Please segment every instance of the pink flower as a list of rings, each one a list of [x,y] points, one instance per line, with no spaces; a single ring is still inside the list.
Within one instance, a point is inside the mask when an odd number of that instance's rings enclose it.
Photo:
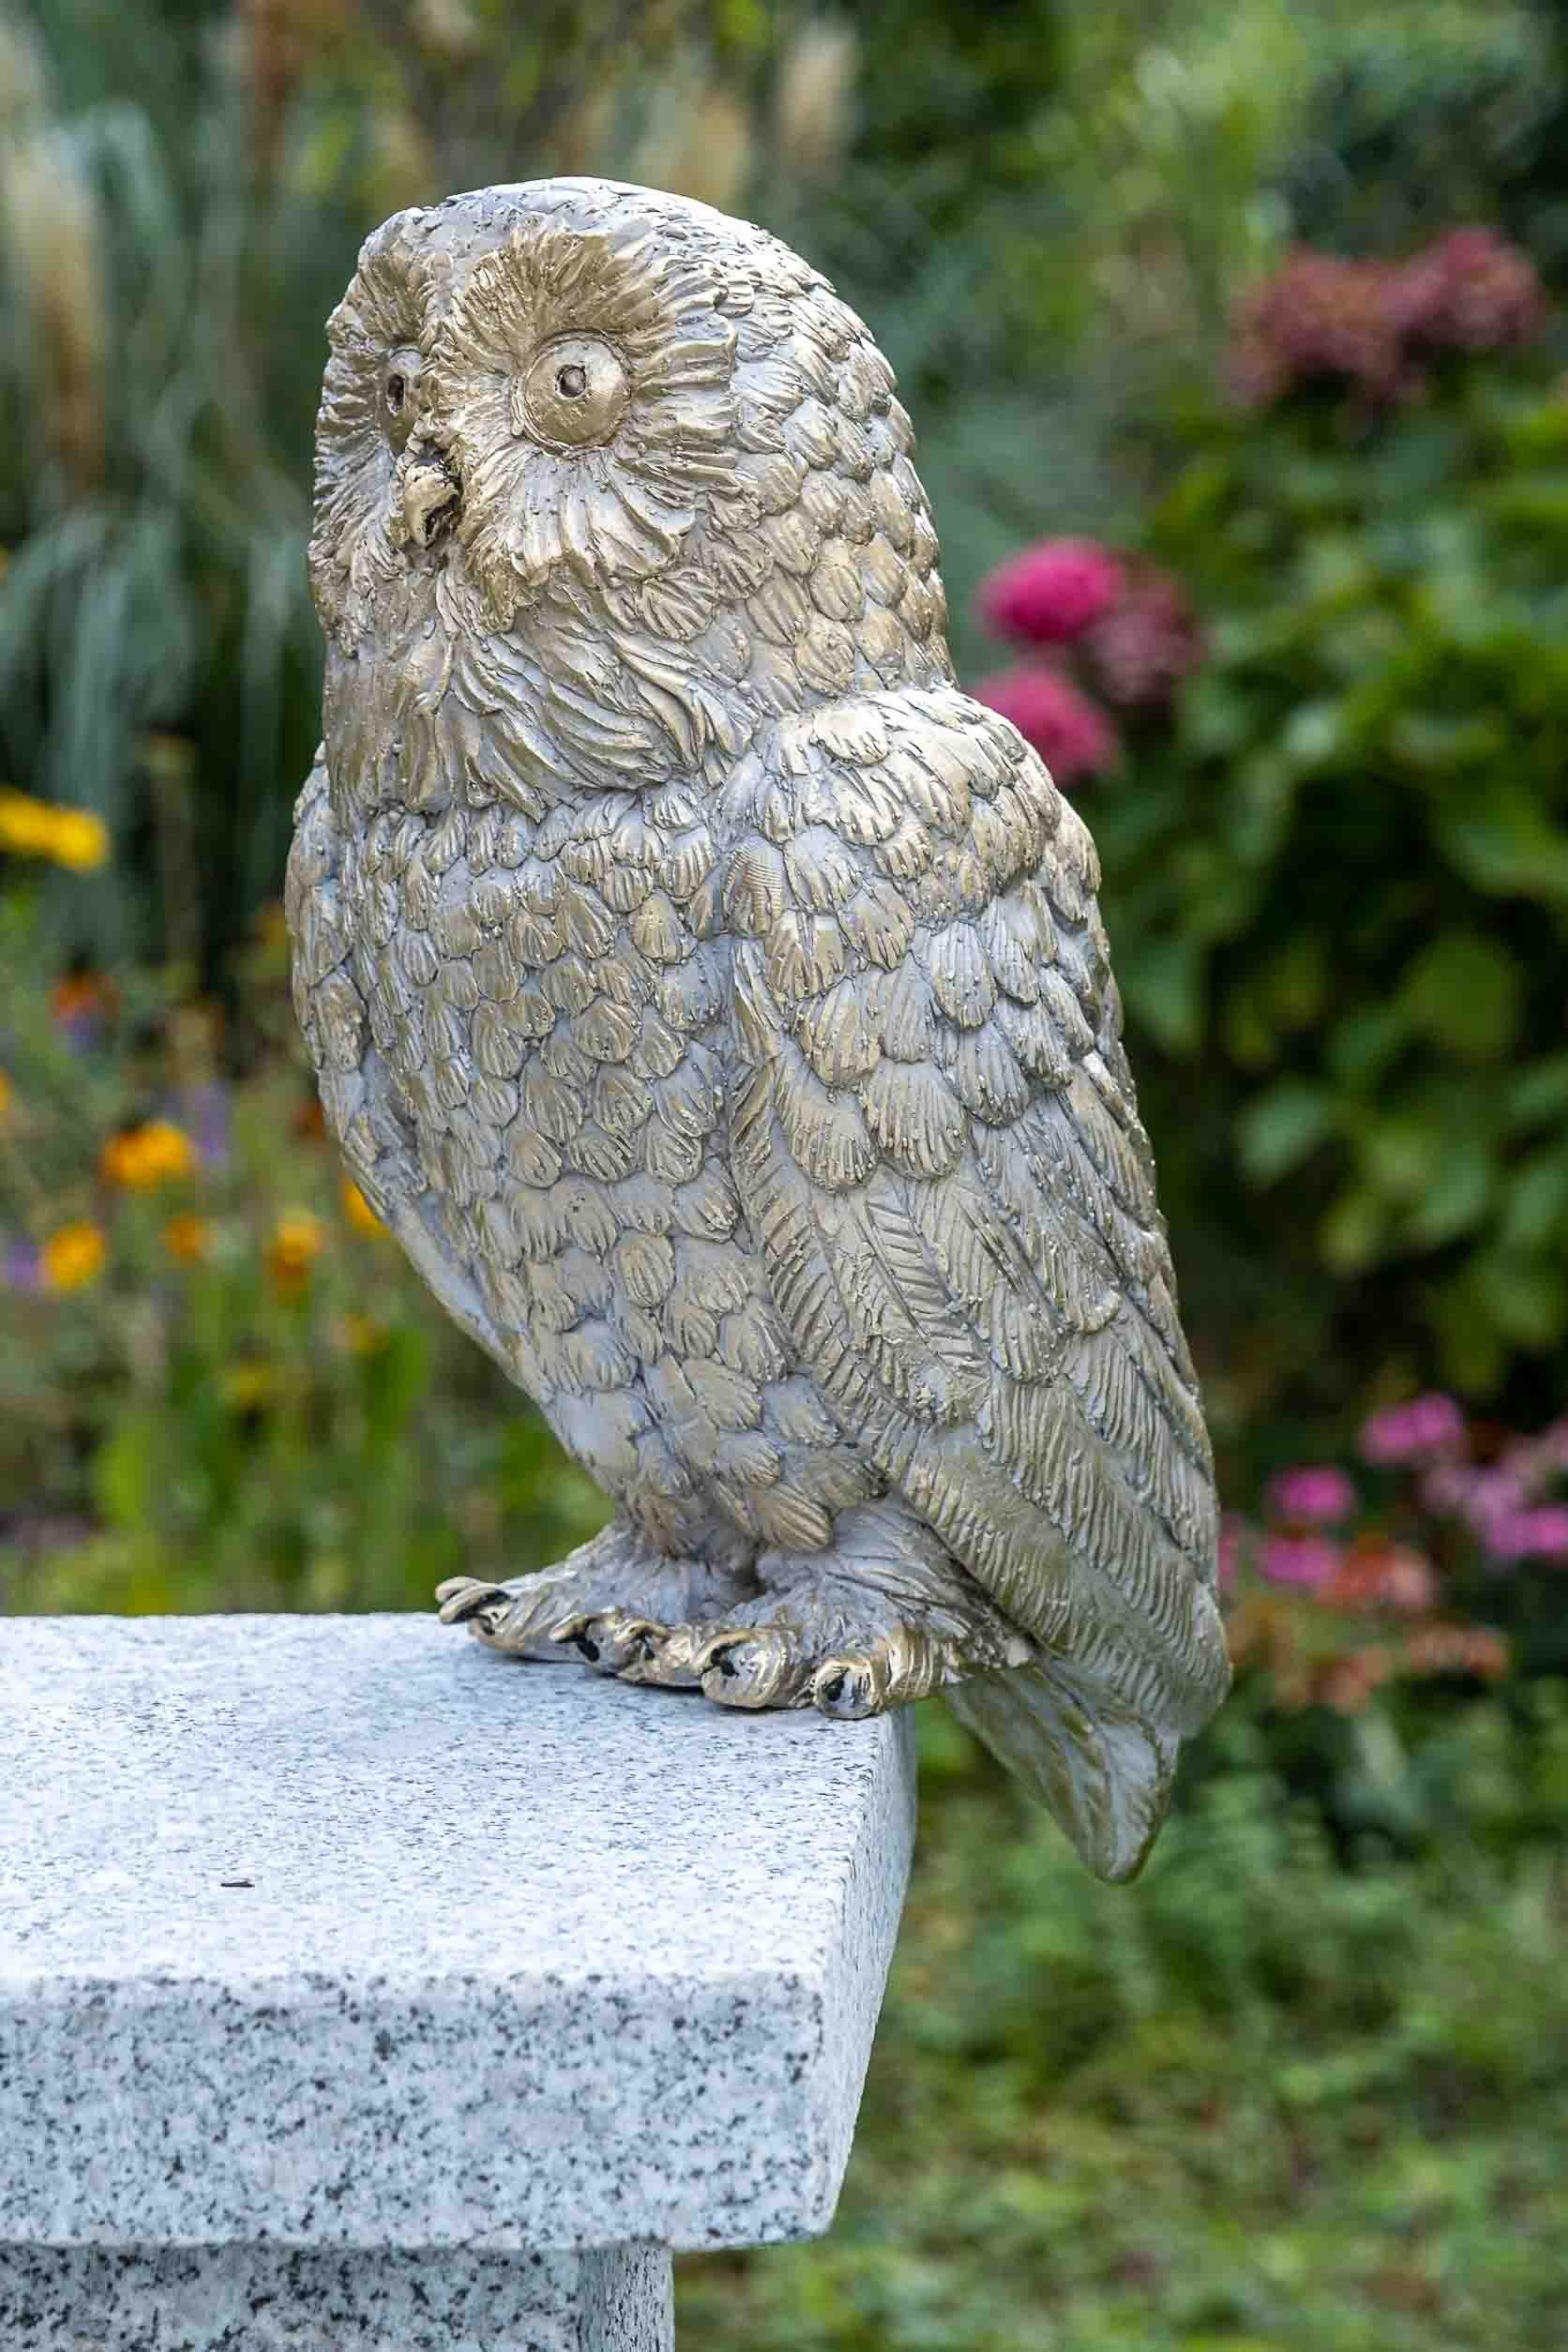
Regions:
[[[1272,1531],[1264,1536],[1259,1560],[1263,1576],[1273,1582],[1310,1590],[1332,1582],[1339,1570],[1342,1556],[1339,1545],[1322,1533],[1292,1534]]]
[[[1488,228],[1471,227],[1454,231],[1406,263],[1349,259],[1301,247],[1290,252],[1279,269],[1249,296],[1241,310],[1230,357],[1231,384],[1238,398],[1249,406],[1268,405],[1304,383],[1325,380],[1351,384],[1377,405],[1410,397],[1423,387],[1419,359],[1435,349],[1492,350],[1524,341],[1540,330],[1548,310],[1545,292],[1530,257]]]
[[[1545,324],[1547,305],[1545,290],[1529,256],[1489,228],[1474,226],[1454,230],[1397,271],[1391,289],[1394,305],[1406,335],[1431,347],[1481,351],[1526,341]]]
[[[1274,1515],[1287,1520],[1329,1525],[1346,1518],[1355,1510],[1359,1499],[1355,1486],[1345,1472],[1333,1465],[1300,1465],[1281,1472],[1272,1483],[1268,1496]]]
[[[1463,1516],[1470,1511],[1478,1473],[1467,1463],[1440,1457],[1425,1470],[1419,1483],[1419,1496],[1424,1508],[1437,1516]]]
[[[1106,716],[1060,672],[1042,665],[1017,669],[987,678],[972,688],[975,699],[1007,717],[1045,761],[1058,787],[1065,791],[1082,776],[1103,774],[1116,765],[1121,754],[1117,732]]]
[[[1333,1606],[1353,1610],[1384,1607],[1417,1616],[1432,1606],[1438,1591],[1438,1576],[1428,1557],[1410,1547],[1376,1539],[1352,1545],[1344,1558],[1338,1573],[1321,1596]]]
[[[1238,1583],[1244,1554],[1250,1531],[1244,1519],[1237,1514],[1227,1514],[1222,1516],[1219,1530],[1217,1550],[1217,1583],[1222,1590],[1231,1589]]]
[[[1231,388],[1246,406],[1266,406],[1302,383],[1328,378],[1354,383],[1376,400],[1390,400],[1405,387],[1409,371],[1403,345],[1402,324],[1389,289],[1395,273],[1389,264],[1374,261],[1356,261],[1301,247],[1289,254],[1281,266],[1244,304],[1230,359]]]
[[[1485,1540],[1492,1555],[1499,1560],[1518,1560],[1528,1558],[1568,1559],[1568,1505],[1543,1505],[1498,1515],[1485,1530]]]
[[[1490,1468],[1471,1470],[1469,1474],[1468,1491],[1462,1496],[1459,1514],[1482,1538],[1489,1543],[1492,1530],[1501,1523],[1510,1521],[1525,1511],[1530,1498],[1515,1469],[1500,1463]]]
[[[1171,574],[1153,565],[1135,571],[1121,600],[1088,629],[1083,648],[1098,685],[1108,700],[1123,707],[1156,711],[1167,707],[1176,686],[1202,663],[1206,649],[1184,586]]]
[[[1123,593],[1125,574],[1118,558],[1094,540],[1068,537],[1042,541],[994,569],[981,584],[977,596],[982,615],[999,634],[1032,644],[1058,644],[1072,641],[1112,609]]]
[[[1461,1443],[1467,1429],[1461,1410],[1451,1396],[1430,1392],[1404,1405],[1388,1408],[1370,1415],[1360,1434],[1360,1449],[1367,1462],[1383,1467],[1406,1465]]]

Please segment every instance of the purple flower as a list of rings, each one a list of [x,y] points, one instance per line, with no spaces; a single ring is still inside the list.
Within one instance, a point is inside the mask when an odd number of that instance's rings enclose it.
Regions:
[[[1412,1463],[1462,1443],[1466,1433],[1465,1419],[1456,1402],[1447,1395],[1429,1393],[1403,1405],[1388,1408],[1370,1415],[1360,1434],[1360,1448],[1364,1460],[1383,1468]]]
[[[1338,1572],[1342,1556],[1339,1545],[1322,1533],[1289,1534],[1271,1530],[1262,1540],[1259,1560],[1263,1576],[1274,1582],[1308,1590],[1330,1583]]]
[[[1354,1485],[1344,1471],[1332,1465],[1299,1465],[1279,1473],[1270,1485],[1269,1498],[1274,1514],[1284,1520],[1330,1525],[1347,1518],[1356,1509],[1359,1498]]]
[[[1503,1561],[1530,1558],[1568,1560],[1568,1505],[1547,1504],[1500,1513],[1485,1527],[1485,1541],[1493,1557]]]
[[[1232,1589],[1239,1579],[1243,1559],[1250,1532],[1245,1520],[1237,1514],[1226,1514],[1221,1518],[1217,1547],[1217,1581],[1221,1589]]]
[[[179,1123],[191,1137],[199,1158],[204,1167],[219,1171],[227,1167],[230,1153],[230,1105],[227,1086],[215,1078],[191,1085],[181,1095],[176,1115]]]
[[[981,584],[977,599],[984,618],[999,634],[1031,644],[1062,644],[1074,641],[1115,606],[1123,592],[1126,576],[1119,559],[1094,540],[1065,537],[1042,541],[994,569]]]
[[[38,1249],[31,1243],[17,1241],[5,1245],[0,1251],[0,1286],[21,1293],[35,1293],[41,1288],[41,1273]]]
[[[987,678],[972,688],[974,698],[1010,720],[1045,761],[1058,787],[1064,791],[1082,776],[1103,774],[1117,764],[1121,749],[1116,731],[1105,715],[1060,672],[1042,665],[1014,670]]]

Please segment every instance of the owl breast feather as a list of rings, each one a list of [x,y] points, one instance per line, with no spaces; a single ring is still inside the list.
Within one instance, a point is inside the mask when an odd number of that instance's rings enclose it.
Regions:
[[[341,839],[321,768],[302,802],[292,883],[304,1022],[321,1067],[327,1116],[361,1182],[442,1298],[537,1403],[569,1452],[669,1550],[812,1550],[830,1541],[834,1513],[880,1483],[842,1437],[787,1341],[727,1167],[724,1093],[730,948],[719,928],[715,845],[690,786],[604,794],[535,822],[504,807],[383,807]]]

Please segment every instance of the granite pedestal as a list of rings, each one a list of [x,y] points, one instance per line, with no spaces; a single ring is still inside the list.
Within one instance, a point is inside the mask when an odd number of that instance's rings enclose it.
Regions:
[[[824,2231],[841,2182],[902,1896],[913,1826],[908,1717],[839,1726],[807,1715],[727,1716],[686,1695],[630,1690],[580,1670],[499,1660],[418,1617],[0,1620],[0,2346],[13,2352],[658,2352],[671,2344],[670,2250],[741,2246]]]

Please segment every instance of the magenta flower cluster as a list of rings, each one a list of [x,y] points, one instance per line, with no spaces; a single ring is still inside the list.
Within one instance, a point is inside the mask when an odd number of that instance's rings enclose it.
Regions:
[[[1454,1397],[1431,1392],[1408,1402],[1374,1412],[1362,1426],[1359,1447],[1364,1460],[1379,1467],[1408,1467],[1444,1455],[1464,1442],[1467,1426],[1464,1414]]]
[[[1377,1470],[1406,1473],[1413,1500],[1427,1520],[1455,1524],[1476,1545],[1483,1559],[1497,1570],[1530,1560],[1568,1565],[1568,1501],[1558,1491],[1568,1480],[1568,1416],[1531,1439],[1514,1437],[1484,1455],[1457,1400],[1443,1393],[1428,1393],[1368,1415],[1357,1441],[1363,1461]],[[1221,1582],[1234,1584],[1244,1560],[1253,1560],[1265,1581],[1283,1586],[1310,1589],[1336,1601],[1364,1597],[1359,1566],[1373,1556],[1364,1534],[1350,1537],[1346,1527],[1362,1514],[1363,1498],[1351,1475],[1334,1464],[1297,1464],[1281,1471],[1269,1483],[1261,1529],[1238,1516],[1227,1517],[1220,1545]],[[1417,1606],[1431,1598],[1432,1572],[1425,1555],[1401,1546],[1403,1605]],[[1395,1554],[1385,1546],[1376,1554],[1381,1563],[1380,1598],[1395,1597],[1387,1576]]]
[[[1234,393],[1248,406],[1269,406],[1300,385],[1315,382],[1346,384],[1378,406],[1417,396],[1425,384],[1425,363],[1442,351],[1484,352],[1516,346],[1538,334],[1547,316],[1546,297],[1534,265],[1523,251],[1487,227],[1456,228],[1405,262],[1350,259],[1305,248],[1296,249],[1244,305],[1231,349],[1229,373]]]
[[[1063,537],[1041,542],[1002,564],[982,583],[977,599],[982,615],[999,635],[1037,647],[1072,643],[1114,609],[1123,595],[1127,577],[1123,563],[1093,538]]]
[[[1093,538],[1063,537],[1042,541],[1003,563],[981,583],[978,610],[993,632],[1028,649],[1033,658],[982,680],[973,690],[977,698],[1008,717],[1040,754],[1062,789],[1114,769],[1122,755],[1117,727],[1095,695],[1126,712],[1162,710],[1181,680],[1203,659],[1202,641],[1184,592],[1174,578],[1153,565],[1129,563]],[[1076,678],[1068,662],[1075,662],[1093,692]]]
[[[1491,1564],[1503,1569],[1530,1560],[1568,1565],[1568,1503],[1557,1492],[1568,1475],[1568,1420],[1555,1422],[1534,1439],[1512,1438],[1488,1460],[1475,1461],[1468,1446],[1459,1442],[1412,1457],[1420,1467],[1420,1498],[1425,1510],[1459,1522],[1473,1537]]]

